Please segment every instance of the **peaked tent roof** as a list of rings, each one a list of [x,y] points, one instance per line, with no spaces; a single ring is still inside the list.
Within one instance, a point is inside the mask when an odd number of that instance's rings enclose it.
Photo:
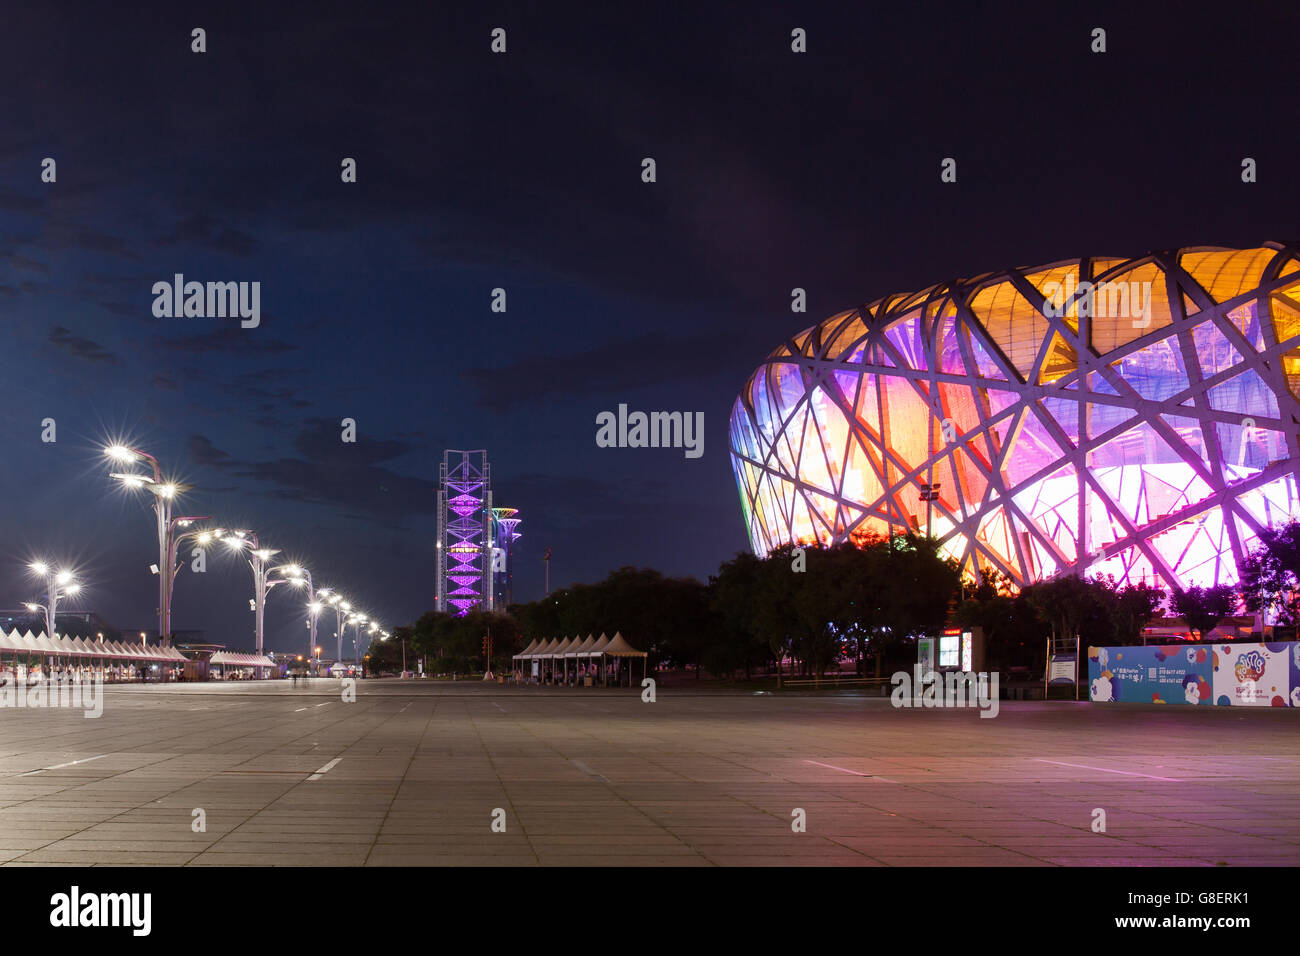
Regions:
[[[603,650],[603,653],[610,656],[623,657],[646,657],[647,653],[634,648],[622,637],[621,632],[616,632],[615,636]]]
[[[514,655],[514,658],[525,658],[530,656],[536,648],[538,642],[537,639],[533,639],[527,647],[522,651]]]
[[[595,642],[593,637],[590,634],[583,642],[568,652],[567,656],[573,656],[577,657],[584,656],[588,656]]]
[[[589,650],[590,654],[595,655],[603,652],[609,643],[609,638],[602,632],[601,636],[595,642]]]

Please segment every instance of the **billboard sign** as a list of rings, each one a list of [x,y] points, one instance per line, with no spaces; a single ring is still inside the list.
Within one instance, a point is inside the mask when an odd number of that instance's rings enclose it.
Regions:
[[[1089,697],[1094,702],[1110,702],[1232,706],[1300,706],[1300,642],[1272,643],[1243,643],[1185,644],[1088,648]]]

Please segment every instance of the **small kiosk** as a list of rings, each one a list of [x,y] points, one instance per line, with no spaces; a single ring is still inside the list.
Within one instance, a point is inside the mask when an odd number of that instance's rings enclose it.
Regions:
[[[919,666],[923,675],[935,670],[941,672],[983,673],[985,669],[985,640],[982,628],[977,626],[966,630],[959,628],[947,628],[940,635],[919,637],[917,642]]]

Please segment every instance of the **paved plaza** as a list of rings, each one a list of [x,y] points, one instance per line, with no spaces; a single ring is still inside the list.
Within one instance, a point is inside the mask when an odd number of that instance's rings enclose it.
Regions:
[[[87,720],[78,709],[0,710],[0,861],[7,865],[863,865],[1297,865],[1300,858],[1300,714],[1288,709],[1201,708],[1004,701],[996,719],[981,719],[977,710],[894,710],[888,700],[831,694],[802,696],[661,689],[656,703],[642,703],[638,690],[511,688],[473,683],[361,681],[355,703],[343,703],[337,680],[296,687],[286,682],[108,687],[102,717]],[[1095,807],[1106,813],[1106,833],[1091,831]],[[806,832],[792,832],[795,809],[806,814]]]

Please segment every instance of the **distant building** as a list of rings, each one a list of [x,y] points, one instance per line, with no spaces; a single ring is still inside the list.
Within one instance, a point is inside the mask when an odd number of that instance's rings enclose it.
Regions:
[[[94,638],[101,636],[109,640],[121,640],[124,636],[122,632],[109,624],[95,612],[82,612],[60,611],[57,615],[55,626],[60,635],[73,637]],[[31,612],[24,608],[14,609],[0,609],[0,628],[9,633],[16,629],[22,634],[29,630],[34,634],[44,633],[46,626],[44,611]]]

